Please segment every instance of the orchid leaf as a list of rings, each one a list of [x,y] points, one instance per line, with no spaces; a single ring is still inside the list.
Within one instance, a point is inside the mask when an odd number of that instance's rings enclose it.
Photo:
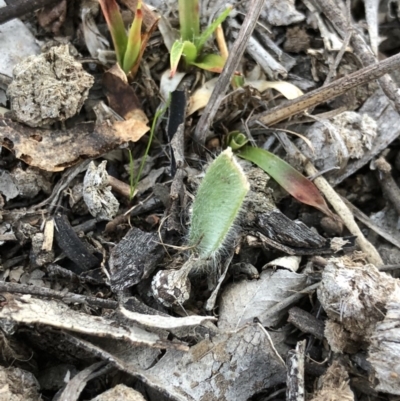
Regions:
[[[244,199],[249,189],[249,184],[245,175],[242,169],[235,159],[231,148],[228,148],[217,157],[208,168],[195,196],[189,234],[189,244],[195,248],[200,258],[205,259],[212,257],[216,257],[222,250],[240,210]]]
[[[228,134],[227,141],[226,140],[227,145],[231,147],[233,151],[237,151],[238,150],[244,146],[249,142],[248,138],[244,134],[239,131],[234,131]]]
[[[262,169],[268,174],[281,186],[290,194],[299,201],[316,208],[325,214],[332,217],[333,215],[329,209],[324,199],[315,185],[289,164],[274,154],[263,149],[247,145],[238,150],[237,155],[242,158],[252,162]]]
[[[127,45],[126,50],[123,61],[123,70],[127,75],[135,65],[138,60],[141,48],[141,29],[143,18],[143,14],[141,8],[142,2],[139,0],[137,6],[135,17],[132,24],[129,32]]]
[[[175,74],[180,60],[182,56],[184,44],[182,40],[176,40],[173,45],[170,52],[170,78],[172,78]]]
[[[185,57],[185,61],[187,65],[192,65],[195,61],[198,55],[197,49],[193,43],[189,41],[185,41],[184,43],[183,52],[183,56]]]
[[[179,15],[180,31],[181,37],[183,41],[189,41],[194,42],[195,38],[199,36],[200,28],[199,5],[199,0],[179,0],[178,4],[179,10]]]
[[[223,23],[230,13],[232,9],[232,7],[228,7],[228,8],[224,10],[210,26],[208,26],[206,30],[199,36],[194,38],[194,43],[197,49],[198,53],[200,53],[203,47],[206,42],[216,29],[219,25]]]
[[[170,57],[171,70],[170,77],[173,77],[175,74],[180,60],[184,55],[185,59],[185,63],[190,66],[196,59],[197,55],[197,51],[193,43],[189,41],[176,40],[171,48]]]
[[[124,57],[127,45],[127,37],[124,24],[122,18],[119,8],[115,0],[99,0],[100,5],[112,38],[118,62],[121,67],[123,65]]]
[[[226,61],[222,56],[215,54],[208,54],[201,58],[200,61],[196,62],[192,62],[191,64],[196,66],[202,69],[212,72],[221,73]]]

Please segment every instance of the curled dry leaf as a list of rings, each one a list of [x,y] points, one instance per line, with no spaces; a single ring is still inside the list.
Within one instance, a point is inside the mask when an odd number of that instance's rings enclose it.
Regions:
[[[298,87],[289,82],[283,81],[274,81],[258,80],[253,81],[248,81],[247,83],[261,92],[263,92],[268,89],[273,89],[281,93],[285,98],[289,100],[294,99],[305,94]]]
[[[0,144],[15,153],[16,157],[28,164],[44,170],[53,172],[60,171],[77,163],[84,159],[95,158],[114,149],[120,145],[129,141],[136,142],[149,130],[145,123],[135,120],[120,121],[116,122],[112,126],[107,122],[97,125],[89,123],[77,125],[76,127],[66,130],[60,130],[40,129],[24,126],[9,119],[0,119]]]
[[[82,22],[82,29],[83,35],[85,42],[87,48],[92,57],[98,57],[99,50],[103,50],[109,47],[109,43],[107,39],[100,33],[96,24],[95,19],[98,14],[100,6],[97,0],[83,0],[80,5],[80,14]]]
[[[284,256],[275,259],[266,264],[263,268],[272,267],[279,267],[287,269],[293,272],[295,272],[299,269],[301,260],[301,256]]]
[[[116,64],[106,72],[103,77],[103,87],[109,103],[109,106],[118,114],[126,120],[122,122],[122,127],[124,130],[128,126],[134,126],[138,121],[147,125],[148,119],[142,110],[140,101],[136,95],[134,90],[128,83],[126,75],[118,64]],[[121,125],[120,122],[114,122],[115,126]]]
[[[270,81],[258,79],[256,80],[246,80],[244,84],[254,88],[261,92],[263,92],[268,89],[274,89],[282,94],[285,98],[291,100],[304,94],[297,86],[285,81]],[[210,98],[218,79],[218,77],[205,82],[200,88],[196,90],[190,98],[189,105],[188,115],[190,115],[206,106]]]

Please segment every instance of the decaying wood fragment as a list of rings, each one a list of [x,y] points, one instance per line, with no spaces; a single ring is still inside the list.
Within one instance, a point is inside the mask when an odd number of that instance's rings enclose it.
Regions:
[[[320,320],[319,320],[309,313],[297,307],[294,307],[289,310],[288,322],[291,323],[305,333],[309,333],[313,335],[317,338],[321,340],[324,338],[324,323]]]
[[[253,168],[246,171],[247,176],[251,184],[251,192],[247,197],[246,216],[243,220],[245,229],[248,229],[254,232],[254,225],[258,229],[253,235],[258,236],[265,246],[274,248],[291,255],[309,255],[332,254],[344,248],[350,248],[354,246],[355,237],[350,237],[344,238],[343,246],[338,248],[335,241],[323,237],[309,228],[301,222],[294,222],[281,212],[276,206],[272,197],[271,191],[268,187],[269,176],[259,168]]]
[[[377,390],[388,392],[394,394],[400,394],[400,345],[399,315],[400,305],[400,281],[380,271],[373,264],[365,265],[358,261],[353,261],[347,257],[337,259],[331,259],[323,271],[321,285],[318,291],[318,297],[330,320],[326,322],[326,337],[333,350],[337,352],[354,352],[367,346],[369,354],[368,359],[371,363],[373,374],[373,383]]]
[[[71,226],[66,216],[57,214],[54,218],[55,224],[55,237],[58,244],[65,253],[69,259],[73,261],[78,267],[80,269],[84,271],[96,267],[100,264],[100,260],[96,257],[94,255],[82,241],[75,232]]]
[[[319,387],[321,388],[313,395],[312,401],[354,401],[354,395],[349,385],[349,376],[347,371],[343,365],[339,361],[334,361],[322,378],[321,378]]]
[[[373,381],[376,386],[376,390],[392,394],[400,395],[400,285],[398,284],[395,291],[391,295],[386,305],[386,314],[384,320],[378,323],[373,334],[372,334],[368,360],[372,365],[375,372]]]
[[[159,236],[155,233],[148,233],[136,228],[132,228],[118,244],[113,249],[110,256],[109,264],[111,285],[114,291],[121,291],[138,283],[143,279],[149,277],[156,267],[158,263],[162,258],[165,251],[161,244],[159,244]]]

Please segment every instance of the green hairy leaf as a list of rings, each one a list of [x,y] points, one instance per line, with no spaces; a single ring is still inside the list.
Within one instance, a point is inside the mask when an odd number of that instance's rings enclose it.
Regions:
[[[231,149],[229,147],[218,156],[208,168],[204,177],[199,187],[194,201],[189,236],[189,245],[194,247],[200,258],[205,259],[211,257],[215,257],[221,250],[233,226],[234,222],[237,217],[245,197],[250,187],[246,177],[240,166],[235,159]]]

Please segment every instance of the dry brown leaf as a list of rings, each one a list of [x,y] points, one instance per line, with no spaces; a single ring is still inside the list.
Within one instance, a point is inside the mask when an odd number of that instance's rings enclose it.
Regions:
[[[133,88],[128,83],[126,75],[118,64],[116,64],[104,73],[102,81],[104,90],[111,108],[122,117],[128,120],[132,119],[147,123],[148,121],[147,117],[141,109],[141,104]],[[134,124],[134,122],[130,122],[130,124]]]
[[[112,125],[107,122],[100,124],[84,123],[67,130],[56,130],[32,128],[15,122],[10,119],[0,118],[0,144],[15,153],[16,157],[28,164],[44,170],[53,172],[60,171],[75,164],[84,159],[97,157],[114,149],[120,145],[129,141],[137,142],[149,129],[144,122],[136,120],[120,121]]]

